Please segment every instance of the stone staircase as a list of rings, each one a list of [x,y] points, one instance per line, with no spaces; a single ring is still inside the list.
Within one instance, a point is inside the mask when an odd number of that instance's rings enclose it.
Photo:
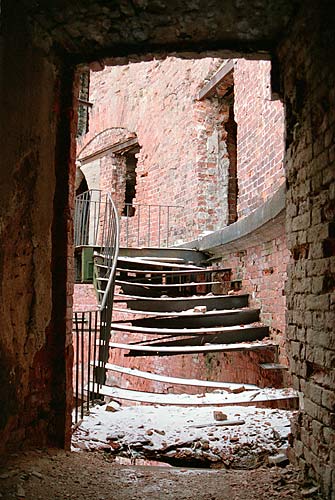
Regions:
[[[139,403],[165,404],[191,406],[256,405],[293,409],[297,407],[297,394],[291,389],[282,387],[285,368],[278,364],[278,347],[269,337],[269,328],[260,322],[260,310],[248,306],[248,296],[231,283],[231,269],[207,267],[207,255],[194,250],[171,248],[120,248],[116,271],[113,321],[111,325],[112,336],[108,343],[109,353],[106,369],[106,383],[100,387],[99,392],[114,399]],[[104,280],[98,276],[99,291],[103,292]]]

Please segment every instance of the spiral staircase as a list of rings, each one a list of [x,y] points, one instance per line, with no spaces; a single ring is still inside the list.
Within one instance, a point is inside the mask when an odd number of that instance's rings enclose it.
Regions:
[[[147,247],[119,248],[120,223],[111,196],[88,192],[76,198],[75,245],[77,249],[93,247],[93,278],[100,310],[100,328],[95,356],[89,358],[97,384],[92,380],[88,380],[86,391],[120,401],[129,401],[133,403],[165,404],[191,406],[247,404],[286,408],[297,408],[297,393],[284,386],[286,368],[278,363],[278,347],[269,337],[269,328],[260,322],[260,310],[249,306],[249,296],[231,281],[231,269],[209,266],[208,255],[192,249]],[[219,375],[217,379],[201,376],[205,370],[197,370],[197,377],[193,376],[190,358],[196,356],[206,361],[215,355],[218,365],[226,363],[228,378],[222,369],[215,370]],[[252,376],[237,368],[234,372],[234,360],[248,356],[251,352],[253,356]],[[176,355],[181,364],[172,360]],[[148,390],[138,390],[142,385]],[[143,369],[146,364],[150,369]]]

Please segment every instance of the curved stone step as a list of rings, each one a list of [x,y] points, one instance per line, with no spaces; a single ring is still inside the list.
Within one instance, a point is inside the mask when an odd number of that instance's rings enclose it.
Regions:
[[[244,333],[246,337],[252,330],[258,330],[267,331],[269,327],[257,325],[235,325],[226,327],[224,326],[220,326],[201,328],[162,328],[133,326],[123,323],[111,322],[111,329],[115,331],[120,331],[144,334],[147,335],[171,335],[176,336],[201,335],[219,333],[233,334]]]
[[[242,343],[220,344],[211,344],[191,346],[190,345],[182,346],[162,346],[150,345],[128,344],[109,342],[109,347],[118,349],[127,350],[131,352],[139,352],[143,355],[148,355],[153,354],[157,355],[164,354],[191,354],[195,353],[218,352],[243,351],[249,351],[267,349],[272,348],[277,350],[277,344],[268,342]]]
[[[108,370],[145,379],[176,385],[180,385],[200,387],[205,387],[224,390],[228,392],[241,392],[245,390],[255,390],[260,389],[259,387],[251,384],[242,384],[227,382],[212,381],[165,376],[132,368],[128,368],[109,363],[107,363],[103,366]],[[92,366],[100,367],[100,364],[96,362],[91,362]]]
[[[159,311],[182,312],[180,311],[191,309],[197,306],[206,306],[207,310],[212,310],[217,309],[221,310],[226,309],[233,309],[247,307],[248,305],[248,294],[222,295],[207,295],[188,297],[179,297],[173,298],[159,297],[161,298],[149,297],[143,298],[138,296],[119,294],[115,294],[115,302],[125,302],[133,308],[144,311]]]
[[[182,338],[172,335],[146,341],[145,345],[152,345],[159,347],[168,347],[173,346],[177,347],[190,346],[200,346],[208,344],[220,344],[224,343],[226,345],[244,342],[252,342],[265,340],[269,333],[269,328],[266,326],[248,326],[244,327],[227,327],[224,331],[217,333],[198,334],[198,335],[189,336]]]
[[[133,326],[168,328],[175,327],[179,328],[206,327],[243,325],[259,321],[259,309],[254,309],[244,308],[241,309],[216,311],[194,312],[191,310],[188,314],[187,312],[175,313],[177,315],[172,315],[165,312],[166,316],[160,317],[149,317],[129,320]],[[125,311],[129,313],[126,309]]]
[[[170,247],[166,248],[156,247],[121,247],[119,250],[119,255],[122,257],[129,256],[127,257],[154,258],[163,260],[168,258],[172,259],[175,258],[184,260],[186,262],[192,262],[198,265],[206,261],[208,256],[203,252],[190,248],[178,248]]]
[[[131,269],[136,268],[148,269],[150,271],[151,269],[162,270],[166,269],[167,270],[179,270],[183,269],[188,270],[202,270],[203,268],[194,264],[170,262],[139,258],[127,257],[118,257],[117,266],[122,269],[123,268]]]
[[[165,284],[143,283],[138,283],[120,280],[116,278],[115,284],[121,287],[125,294],[142,296],[144,297],[148,296],[151,297],[155,296],[159,297],[163,294],[166,294],[170,296],[180,296],[181,292],[181,289],[184,289],[184,294],[188,288],[193,289],[190,293],[195,293],[196,287],[205,286],[209,290],[211,285],[219,285],[222,283],[219,281],[203,281],[188,283],[171,283]]]
[[[208,268],[203,268],[172,270],[157,270],[153,269],[149,270],[143,269],[130,269],[118,267],[115,270],[119,273],[127,273],[143,275],[160,276],[170,276],[175,277],[202,274],[210,274],[222,272],[230,272],[232,268],[218,268],[214,269]]]

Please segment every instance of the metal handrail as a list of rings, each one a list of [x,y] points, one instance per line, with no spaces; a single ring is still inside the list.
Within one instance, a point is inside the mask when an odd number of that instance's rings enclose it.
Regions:
[[[172,233],[173,224],[171,224],[171,220],[180,220],[180,211],[184,208],[182,205],[162,204],[146,204],[134,202],[130,203],[125,203],[121,216],[121,229],[120,238],[122,243],[125,247],[148,245],[146,246],[154,245],[160,248],[169,246]]]
[[[117,210],[110,193],[102,194],[100,190],[89,190],[77,196],[75,206],[74,229],[74,244],[76,247],[81,246],[90,246],[100,248],[99,254],[106,269],[103,277],[109,280],[104,288],[102,298],[98,293],[99,305],[99,309],[102,310],[108,306],[107,299],[112,290],[119,249],[120,229],[119,217]]]
[[[145,204],[135,202],[124,204],[119,216],[119,237],[122,245],[127,247],[149,245],[161,247],[169,247],[170,241],[176,238],[175,230],[180,227],[182,205],[162,204]],[[110,195],[104,194],[99,190],[90,190],[76,197],[76,201],[74,241],[76,247],[83,246],[101,247],[102,227],[107,218],[111,217],[111,212],[106,209]]]
[[[101,216],[102,198],[101,190],[89,190],[77,196],[75,202],[74,231],[74,243],[75,247],[82,246],[98,246],[100,220]]]
[[[114,287],[115,273],[119,248],[120,226],[118,212],[109,192],[106,195],[106,201],[104,222],[104,226],[102,234],[102,240],[101,245],[104,264],[108,266],[108,270],[106,274],[108,274],[108,280],[100,306],[100,310],[102,310],[106,307],[107,297]]]

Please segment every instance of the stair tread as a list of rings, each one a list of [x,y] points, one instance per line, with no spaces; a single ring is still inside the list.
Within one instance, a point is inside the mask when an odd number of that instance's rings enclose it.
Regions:
[[[235,345],[256,342],[262,341],[268,338],[268,327],[261,327],[257,329],[251,328],[246,331],[238,330],[240,331],[236,331],[229,330],[225,332],[219,332],[201,335],[181,336],[176,336],[174,335],[158,337],[148,340],[131,344],[132,345],[136,345],[134,344],[158,347],[187,347],[185,348],[208,345]],[[154,354],[148,352],[146,355],[151,356]],[[136,356],[139,354],[131,354]]]
[[[127,308],[118,308],[113,308],[114,311],[121,312],[132,315],[144,315],[149,317],[153,317],[164,318],[164,319],[181,317],[183,318],[194,317],[213,316],[232,315],[247,311],[250,312],[259,312],[261,309],[247,307],[234,309],[210,310],[203,312],[194,312],[193,309],[186,310],[179,312],[171,312],[147,311],[135,310]]]
[[[132,332],[146,334],[181,335],[202,335],[207,333],[235,331],[243,331],[247,332],[249,329],[268,328],[264,325],[260,324],[255,325],[253,324],[243,325],[221,326],[212,327],[190,328],[156,328],[144,327],[128,325],[128,324],[112,322],[111,325],[111,329],[119,331]]]
[[[225,406],[243,404],[254,404],[260,402],[294,399],[298,398],[297,392],[292,389],[260,389],[237,394],[231,394],[214,392],[201,395],[171,394],[153,393],[117,388],[104,385],[99,386],[99,392],[103,395],[118,399],[122,399],[146,403],[168,405],[197,406]],[[90,390],[93,391],[95,390],[94,384],[90,384]]]
[[[231,271],[231,268],[219,268],[215,269],[205,268],[187,269],[175,270],[153,270],[133,269],[121,268],[117,267],[115,271],[122,272],[127,272],[137,274],[143,274],[172,275],[172,276],[200,274],[205,273],[205,274],[221,272],[226,272]]]
[[[163,267],[181,269],[192,269],[199,270],[203,269],[199,266],[189,264],[185,263],[186,264],[180,264],[172,262],[160,261],[156,261],[151,259],[147,259],[132,257],[122,257],[118,256],[118,262],[133,263],[143,265],[147,265],[155,267]]]
[[[163,353],[168,353],[183,354],[205,352],[212,352],[216,351],[220,352],[229,351],[243,351],[267,349],[273,347],[277,347],[277,343],[265,342],[257,342],[253,343],[251,342],[228,344],[207,344],[200,346],[162,346],[131,344],[126,344],[113,342],[109,342],[109,347],[133,351]]]
[[[225,298],[235,298],[240,297],[244,298],[250,296],[247,294],[229,295],[225,294],[221,295],[206,295],[190,296],[168,297],[146,297],[116,293],[115,292],[115,296],[118,296],[127,299],[122,301],[125,302],[128,300],[136,300],[138,299],[142,301],[159,301],[157,302],[166,301],[172,301],[174,302],[198,300],[205,300],[203,301],[209,300]]]
[[[245,307],[248,305],[248,294],[220,295],[207,294],[205,295],[195,295],[171,297],[165,296],[155,296],[151,293],[146,296],[132,295],[117,293],[116,292],[114,301],[124,303],[126,302],[129,307],[140,310],[166,311],[173,312],[177,311],[180,312],[186,309],[190,309],[199,306],[206,306],[207,310],[220,309],[233,309]]]
[[[165,376],[132,368],[128,368],[109,363],[105,363],[105,368],[109,370],[138,377],[161,382],[164,383],[169,383],[179,385],[183,385],[204,387],[221,388],[229,392],[242,389],[247,390],[251,390],[260,389],[256,386],[251,384],[242,384],[226,382],[212,381],[177,377]],[[99,362],[92,362],[92,366],[99,366]]]
[[[164,289],[184,287],[189,287],[205,285],[221,284],[221,281],[208,281],[177,283],[162,284],[158,283],[146,283],[127,281],[115,279],[115,283],[118,285],[124,285],[138,287],[157,289],[161,288]]]
[[[166,262],[171,263],[169,262],[178,263],[184,263],[186,262],[184,258],[178,257],[163,257],[145,256],[141,256],[141,259],[146,261],[148,260],[161,262]]]

